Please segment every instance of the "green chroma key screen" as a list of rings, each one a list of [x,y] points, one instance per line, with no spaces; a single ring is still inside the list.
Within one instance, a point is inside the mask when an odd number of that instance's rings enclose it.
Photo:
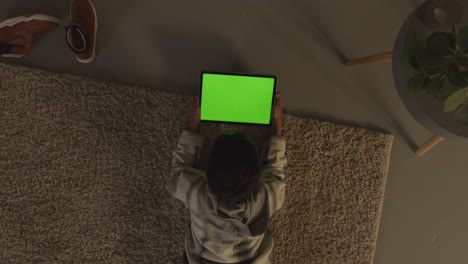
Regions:
[[[275,91],[276,79],[274,76],[257,76],[237,75],[217,73],[206,73],[202,73],[200,104],[201,102],[201,120],[208,121],[246,123],[269,125],[271,120],[271,115],[273,99]]]

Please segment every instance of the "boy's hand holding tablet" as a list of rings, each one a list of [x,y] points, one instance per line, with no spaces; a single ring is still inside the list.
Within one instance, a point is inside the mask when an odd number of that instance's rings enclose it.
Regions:
[[[239,123],[261,125],[272,125],[274,135],[281,135],[282,121],[282,102],[280,94],[276,92],[276,77],[272,76],[264,76],[242,75],[204,72],[201,79],[200,96],[196,96],[190,107],[191,114],[188,129],[193,132],[197,132],[199,127],[200,120],[208,122],[220,122]]]

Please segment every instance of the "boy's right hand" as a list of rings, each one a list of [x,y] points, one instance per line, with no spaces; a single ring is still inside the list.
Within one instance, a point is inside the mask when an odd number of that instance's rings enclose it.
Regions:
[[[275,96],[274,104],[272,114],[273,123],[272,121],[273,127],[273,134],[279,136],[283,135],[282,134],[282,120],[283,104],[281,96],[279,92],[275,92]]]

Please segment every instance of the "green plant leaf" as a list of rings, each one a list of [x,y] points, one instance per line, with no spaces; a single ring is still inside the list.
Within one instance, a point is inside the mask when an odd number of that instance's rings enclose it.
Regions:
[[[446,62],[443,57],[430,54],[430,53],[427,49],[423,51],[422,51],[419,56],[415,58],[417,62],[421,69],[428,70],[440,69],[445,67],[447,63]]]
[[[420,67],[418,62],[416,58],[417,57],[413,57],[405,56],[401,58],[401,62],[409,68],[412,69],[416,70],[420,70]]]
[[[409,58],[409,62],[412,67],[417,70],[420,70],[421,68],[421,67],[417,59],[418,58],[413,56]]]
[[[444,111],[446,112],[450,112],[455,110],[463,104],[467,102],[468,102],[468,88],[463,88],[465,89],[460,89],[451,94],[445,101],[444,104]]]
[[[421,44],[418,40],[417,34],[415,31],[411,31],[409,38],[409,42],[408,44],[409,46],[407,58],[405,64],[406,64],[417,70],[421,69],[420,62],[419,64],[418,57],[420,57],[424,50],[423,46]]]
[[[440,77],[442,76],[436,76],[438,77],[430,78],[424,83],[423,84],[423,90],[427,92],[426,93],[430,95],[437,96],[442,88],[444,83],[444,80]]]
[[[453,54],[452,50],[455,50],[455,42],[454,37],[452,34],[443,32],[436,32],[432,34],[431,34],[428,39],[427,47],[430,53],[431,54],[437,56],[448,56]]]
[[[465,26],[460,29],[457,30],[457,36],[456,41],[460,48],[464,51],[468,51],[468,26]]]
[[[456,120],[460,123],[466,126],[468,126],[468,103],[464,103],[460,108],[459,107],[455,113]]]
[[[454,65],[449,65],[446,70],[447,72],[447,77],[450,83],[457,87],[463,88],[467,86],[468,84],[464,73],[459,71],[457,67]]]
[[[422,91],[429,78],[426,74],[422,73],[416,73],[413,77],[409,79],[407,84],[408,86],[407,92],[406,94],[407,98],[411,97],[413,95],[418,92]]]
[[[414,68],[410,61],[410,57],[408,56],[405,56],[401,57],[401,63],[405,65],[407,68],[414,69]]]
[[[418,70],[422,69],[427,71],[444,68],[448,63],[445,58],[444,54],[452,55],[451,51],[447,48],[451,45],[454,46],[454,40],[452,35],[448,33],[440,32],[428,38],[427,48],[423,46],[418,41],[416,32],[412,31],[410,36],[409,41],[408,57],[405,62],[405,64],[409,64],[412,68]]]

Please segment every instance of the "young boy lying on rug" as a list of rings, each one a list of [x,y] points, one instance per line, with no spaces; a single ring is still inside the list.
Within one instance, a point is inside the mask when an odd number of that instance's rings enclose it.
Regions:
[[[193,167],[196,161],[196,156],[202,146],[203,138],[197,134],[200,122],[200,110],[197,96],[191,106],[189,129],[183,131],[175,151],[171,167],[171,176],[167,184],[167,189],[171,195],[182,202],[189,209],[191,222],[186,229],[184,262],[192,264],[197,263],[271,263],[271,254],[273,246],[272,233],[267,229],[270,218],[283,204],[285,194],[284,167],[286,163],[285,152],[286,139],[281,136],[282,124],[282,100],[277,92],[273,112],[273,135],[265,147],[265,156],[261,169],[254,145],[244,134],[234,132],[221,134],[217,139],[211,152],[206,173]]]

